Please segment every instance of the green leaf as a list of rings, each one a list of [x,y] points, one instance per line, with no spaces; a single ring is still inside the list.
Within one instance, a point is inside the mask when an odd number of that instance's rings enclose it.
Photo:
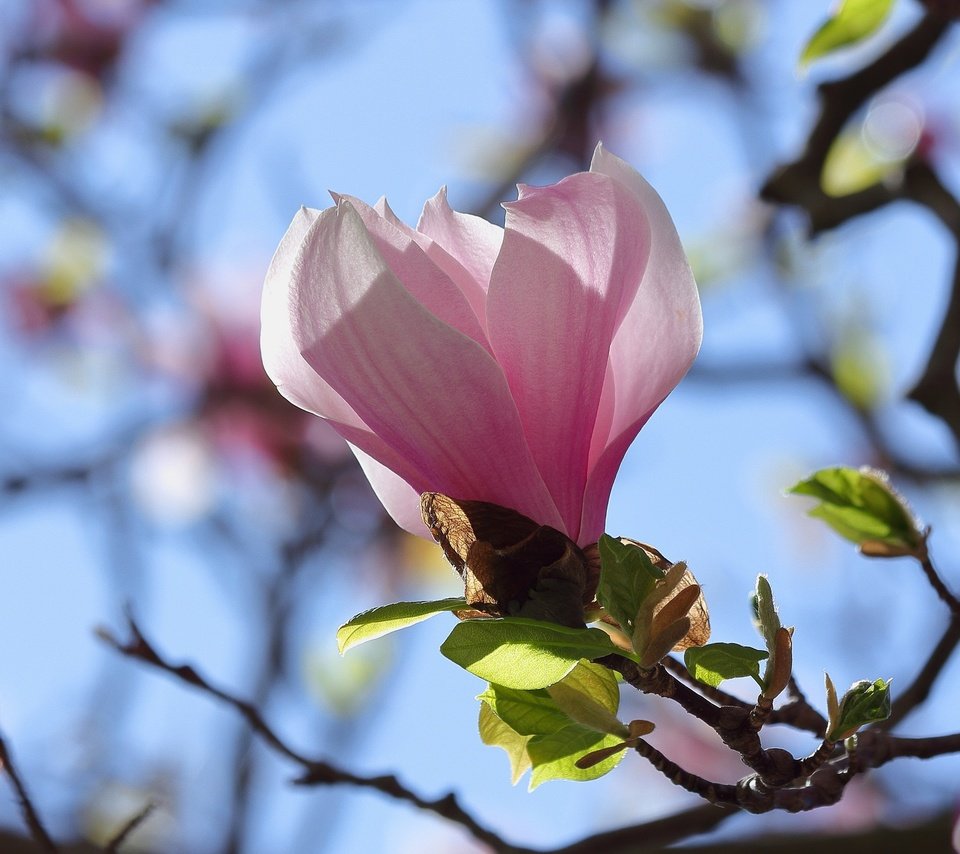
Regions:
[[[601,571],[597,592],[597,599],[610,615],[614,617],[628,636],[632,635],[636,616],[644,600],[652,590],[657,580],[664,577],[664,572],[654,566],[644,550],[639,546],[622,543],[619,539],[603,534],[598,543],[601,561]]]
[[[898,162],[881,160],[863,139],[860,127],[842,131],[831,143],[824,159],[820,177],[820,186],[824,193],[834,198],[840,198],[866,189],[883,180],[898,168]],[[835,380],[840,381],[840,377],[849,372],[849,366],[837,362],[838,351],[834,351],[832,365]]]
[[[685,651],[684,659],[687,668],[698,681],[713,687],[718,687],[724,680],[748,676],[754,679],[763,688],[759,673],[759,662],[768,658],[768,652],[732,643],[714,643],[699,647],[691,647]]]
[[[630,738],[630,731],[616,716],[620,699],[619,685],[613,673],[602,665],[580,662],[564,679],[548,688],[547,692],[562,712],[572,720],[595,731],[615,735],[622,739]]]
[[[623,739],[616,736],[601,734],[580,725],[574,724],[552,734],[532,737],[527,747],[533,770],[530,782],[530,790],[549,780],[556,779],[583,781],[597,779],[612,770],[623,758],[625,752],[620,752],[586,769],[576,767],[576,760],[590,752],[622,743]]]
[[[784,637],[778,647],[778,634],[782,627],[769,581],[766,575],[760,574],[757,579],[756,588],[752,598],[757,627],[764,639],[769,656],[766,663],[761,683],[765,697],[769,689],[775,692],[768,698],[773,699],[789,678],[789,673],[792,668],[792,642],[789,637]],[[778,656],[783,657],[783,661],[778,661]]]
[[[437,601],[396,603],[368,610],[354,617],[338,629],[337,638],[339,652],[343,654],[351,648],[365,642],[418,623],[440,613],[460,610],[468,607],[464,598],[451,598]]]
[[[843,0],[830,18],[824,22],[807,43],[801,54],[800,61],[801,66],[838,49],[858,43],[876,32],[889,16],[894,4],[895,0]]]
[[[618,682],[613,672],[603,666],[580,661],[563,680],[547,689],[520,690],[492,684],[477,698],[490,706],[499,718],[520,735],[542,735],[554,733],[576,722],[598,731],[616,733],[625,739],[629,737],[629,730],[615,717],[620,697]]]
[[[839,715],[839,703],[835,686],[828,673],[824,672],[825,682],[825,687],[828,715],[828,730],[832,730],[837,726]]]
[[[520,690],[492,684],[477,697],[490,707],[497,717],[519,734],[524,736],[550,734],[570,725],[571,719],[557,704],[546,690]]]
[[[890,384],[890,359],[879,337],[864,325],[850,321],[838,336],[830,355],[830,369],[838,389],[858,409],[866,411],[877,405],[885,395]],[[898,166],[894,161],[881,178]]]
[[[765,641],[768,651],[772,652],[775,644],[776,633],[782,625],[776,609],[771,587],[766,575],[760,574],[757,579],[755,598],[755,608],[758,628]]]
[[[620,689],[617,675],[610,669],[602,665],[591,662],[581,661],[559,684],[590,697],[610,713],[616,713],[619,707],[620,699]]]
[[[846,693],[840,702],[836,721],[827,734],[827,739],[835,742],[848,738],[865,725],[885,720],[891,714],[891,701],[889,689],[890,680],[877,679],[873,682],[862,680],[855,683]]]
[[[528,751],[528,747],[531,737],[521,735],[515,731],[497,716],[487,703],[481,703],[478,722],[480,737],[484,744],[500,747],[506,752],[511,766],[511,782],[515,785],[523,774],[532,766]]]
[[[624,654],[602,630],[591,628],[572,628],[546,622],[522,618],[504,618],[492,620],[470,620],[459,623],[441,646],[441,654],[486,681],[507,687],[527,690],[547,687],[559,681],[570,672],[581,658],[591,659],[613,654]]]
[[[791,488],[788,492],[817,498],[822,502],[809,511],[809,515],[822,519],[840,535],[860,546],[862,551],[876,554],[884,549],[888,555],[917,553],[924,543],[924,533],[903,500],[890,486],[884,473],[873,470],[838,467],[820,470]]]

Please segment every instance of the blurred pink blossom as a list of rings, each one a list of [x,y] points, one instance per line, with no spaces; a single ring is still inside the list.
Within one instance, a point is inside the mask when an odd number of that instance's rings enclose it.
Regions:
[[[266,371],[287,399],[327,420],[350,443],[376,493],[395,520],[409,531],[427,536],[419,514],[419,493],[429,491],[495,503],[557,528],[581,544],[594,543],[603,529],[610,492],[625,451],[647,420],[687,371],[699,348],[703,328],[697,291],[674,225],[660,197],[631,166],[598,146],[590,169],[547,187],[520,186],[518,201],[506,204],[505,228],[451,210],[443,190],[426,203],[416,231],[399,221],[383,199],[373,208],[352,197],[334,195],[336,206],[322,211],[302,208],[285,234],[267,273],[262,304],[261,348]]]

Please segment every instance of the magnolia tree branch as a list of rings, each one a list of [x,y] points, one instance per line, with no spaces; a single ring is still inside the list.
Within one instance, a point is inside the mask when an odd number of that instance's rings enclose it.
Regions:
[[[43,851],[56,853],[59,849],[45,828],[43,823],[27,792],[23,782],[12,759],[10,751],[0,732],[0,770],[6,773],[16,793],[17,798],[24,821],[33,839]]]
[[[785,751],[776,749],[768,750],[763,748],[754,716],[754,707],[737,700],[735,705],[716,705],[674,677],[661,664],[649,669],[641,668],[631,660],[619,655],[611,655],[599,660],[601,664],[619,672],[627,683],[644,693],[653,694],[675,701],[687,712],[710,726],[727,746],[739,754],[743,762],[769,785],[783,785],[803,774],[800,762]],[[696,791],[701,782],[691,776],[680,778],[690,783],[680,782],[669,775],[672,781],[691,791]],[[710,798],[711,802],[727,806],[733,802]]]
[[[772,710],[768,718],[768,723],[789,725],[796,729],[810,732],[820,738],[825,736],[828,723],[822,714],[809,703],[794,677],[790,677],[786,691],[791,700],[780,707]]]
[[[309,757],[289,746],[264,719],[256,707],[211,683],[191,666],[171,664],[147,641],[135,621],[128,616],[129,639],[123,643],[105,630],[98,631],[99,637],[122,655],[145,662],[232,707],[240,713],[254,732],[274,750],[301,767],[304,772],[293,781],[300,786],[312,786],[345,784],[374,790],[440,816],[460,825],[479,841],[501,854],[536,854],[535,850],[507,843],[499,836],[481,825],[460,806],[453,794],[433,800],[423,798],[406,787],[393,775],[367,776],[356,775],[324,760]],[[592,836],[554,851],[549,854],[580,854],[601,849],[612,854],[619,850],[635,850],[637,845],[666,845],[709,830],[727,818],[733,811],[698,808],[685,813]],[[147,816],[143,815],[130,820],[131,829]]]
[[[738,812],[733,809],[721,807],[708,803],[664,818],[603,833],[599,833],[567,846],[559,848],[544,854],[594,854],[599,851],[609,854],[633,854],[666,845],[708,832]]]
[[[105,854],[117,854],[123,844],[134,832],[149,816],[156,808],[156,804],[152,802],[148,802],[145,806],[136,813],[125,823],[105,846],[103,850]]]
[[[765,722],[791,726],[796,729],[810,732],[819,737],[823,737],[827,724],[825,718],[814,708],[810,705],[792,677],[788,689],[791,701],[778,708],[771,709],[765,718]],[[722,690],[697,681],[681,661],[669,656],[660,662],[666,669],[718,705],[738,707],[748,710],[753,708],[750,704]]]
[[[739,698],[720,689],[697,681],[681,661],[668,655],[660,662],[665,669],[715,703],[722,706],[737,706],[747,709],[751,708],[751,704],[744,701]]]
[[[928,553],[925,551],[918,559],[921,566],[927,579],[939,597],[949,608],[953,615],[960,615],[960,600],[949,589],[945,584],[934,566]]]
[[[882,428],[877,414],[868,409],[855,405],[838,386],[832,371],[818,360],[809,357],[790,362],[762,364],[752,362],[720,366],[696,364],[688,374],[684,382],[700,382],[715,387],[722,384],[774,384],[788,382],[816,382],[829,392],[846,414],[856,421],[870,447],[874,466],[904,479],[920,484],[960,481],[960,465],[925,464],[904,456],[890,441]]]
[[[351,773],[324,760],[310,757],[290,747],[264,719],[256,707],[209,682],[190,665],[176,665],[168,663],[146,639],[133,619],[128,616],[129,640],[122,642],[103,629],[98,632],[99,637],[121,654],[147,663],[208,694],[232,707],[241,714],[253,731],[275,751],[301,767],[304,771],[295,781],[299,786],[344,784],[376,790],[390,797],[401,800],[438,815],[460,825],[475,838],[489,846],[492,850],[504,854],[532,854],[532,849],[511,845],[481,825],[459,805],[453,793],[435,800],[425,799],[410,790],[392,775],[362,776]]]
[[[895,705],[898,717],[861,733],[850,753],[826,738],[811,755],[798,759],[784,749],[763,747],[750,707],[735,697],[730,704],[716,705],[676,679],[666,667],[695,684],[687,671],[677,661],[645,670],[623,656],[611,655],[598,661],[620,672],[626,682],[644,693],[655,694],[679,703],[687,712],[711,726],[727,746],[739,753],[743,762],[755,772],[735,786],[707,780],[682,768],[642,739],[631,740],[632,748],[675,784],[716,805],[758,813],[772,810],[805,811],[837,803],[850,780],[857,774],[901,757],[929,758],[960,751],[960,733],[945,736],[911,739],[890,735],[887,728],[923,700],[958,641],[960,621],[955,615],[950,629],[903,701]],[[778,722],[796,724],[822,735],[828,724],[807,702],[794,682],[790,687],[791,701],[779,711],[790,710],[778,717]],[[710,697],[720,702],[729,696],[709,688]]]
[[[937,216],[953,237],[957,252],[948,304],[938,333],[922,375],[908,395],[933,415],[940,418],[951,430],[960,447],[960,388],[957,381],[956,370],[960,355],[960,203],[947,189],[933,170],[924,163],[919,163],[908,170],[904,181],[903,195],[927,208]]]
[[[949,301],[936,339],[921,377],[908,395],[948,426],[960,447],[960,389],[956,377],[956,368],[960,355],[960,205],[928,164],[918,161],[908,165],[899,184],[880,182],[859,192],[839,197],[830,196],[822,189],[820,178],[830,147],[852,115],[875,93],[902,74],[923,62],[938,43],[950,24],[949,16],[937,14],[932,8],[920,23],[873,62],[848,78],[823,84],[819,87],[821,112],[810,132],[805,150],[797,160],[779,169],[762,188],[761,197],[771,202],[800,206],[808,213],[813,234],[833,228],[852,218],[875,210],[897,200],[911,200],[929,209],[947,228],[957,246],[957,256]]]
[[[926,700],[946,664],[960,643],[960,614],[955,613],[943,635],[912,684],[893,702],[890,717],[879,725],[884,729],[890,729],[901,721]]]
[[[902,74],[919,65],[925,60],[947,30],[950,22],[947,18],[928,13],[916,26],[873,62],[846,78],[821,84],[819,88],[820,108],[816,122],[810,132],[804,152],[796,161],[781,168],[767,181],[761,191],[761,196],[771,201],[799,205],[808,211],[814,233],[835,226],[845,219],[877,208],[889,201],[880,183],[860,193],[838,198],[830,197],[820,188],[820,177],[825,159],[833,142],[851,116],[874,94]]]

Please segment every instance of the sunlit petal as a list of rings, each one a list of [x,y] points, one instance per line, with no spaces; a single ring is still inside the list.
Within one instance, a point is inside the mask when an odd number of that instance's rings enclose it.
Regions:
[[[291,276],[297,314],[293,332],[306,362],[334,388],[378,437],[421,475],[407,482],[418,492],[431,490],[498,503],[550,524],[560,524],[556,508],[535,466],[501,369],[483,347],[433,315],[406,290],[384,261],[357,211],[346,201],[323,213],[305,237]]]
[[[532,452],[564,519],[566,532],[578,538],[593,433],[606,372],[611,342],[635,295],[644,272],[649,246],[649,226],[637,197],[618,182],[600,174],[580,173],[546,188],[521,187],[519,202],[508,204],[504,243],[493,273],[488,298],[488,334],[516,401]]]
[[[417,242],[413,230],[405,226],[392,214],[384,199],[380,207],[380,211],[353,197],[334,194],[335,200],[346,199],[361,217],[381,256],[395,275],[413,296],[436,317],[488,348],[487,341],[476,314],[462,290],[441,267],[434,262]],[[453,262],[450,266],[460,267]]]
[[[591,474],[584,500],[584,530],[601,532],[610,490],[625,451],[652,413],[686,373],[696,356],[702,337],[702,318],[697,288],[676,229],[663,201],[653,188],[627,163],[598,146],[591,167],[592,171],[613,178],[632,193],[643,207],[650,222],[650,254],[641,285],[623,323],[618,330],[610,350],[610,365],[603,397],[605,406],[610,408],[609,419],[599,419],[591,450]]]

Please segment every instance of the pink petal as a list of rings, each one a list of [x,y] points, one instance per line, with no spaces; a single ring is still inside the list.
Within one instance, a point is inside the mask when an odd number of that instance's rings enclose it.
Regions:
[[[386,202],[385,198],[381,198],[375,208],[386,220],[399,228],[420,246],[433,263],[451,278],[467,300],[485,334],[486,326],[486,280],[481,284],[472,273],[429,236],[408,226],[399,219]]]
[[[353,197],[333,194],[334,200],[347,199],[360,216],[381,255],[395,275],[418,301],[441,320],[488,348],[487,339],[476,314],[466,296],[446,272],[434,262],[415,240],[415,232],[397,219],[384,200],[380,206],[383,213]]]
[[[407,480],[416,492],[435,490],[460,498],[483,500],[513,508],[545,524],[560,525],[560,518],[526,445],[518,415],[500,368],[481,345],[434,316],[406,290],[383,259],[356,209],[345,199],[334,209],[324,211],[307,235],[293,269],[294,336],[306,361],[337,391],[371,430],[418,475]],[[392,469],[391,462],[358,442],[360,448]]]
[[[350,446],[374,492],[388,513],[400,527],[412,534],[426,538],[433,538],[422,520],[419,493],[403,478],[352,443]]]
[[[454,211],[448,203],[445,186],[432,198],[425,203],[417,228],[418,232],[426,236],[440,249],[468,274],[471,284],[468,295],[472,303],[475,295],[481,307],[480,321],[485,322],[486,297],[492,272],[502,244],[504,229],[479,217]],[[439,257],[436,262],[442,266]]]
[[[365,426],[352,410],[310,367],[302,357],[293,336],[290,280],[301,244],[310,229],[321,215],[321,211],[302,207],[295,216],[274,255],[265,278],[261,309],[261,353],[266,372],[286,398],[303,409],[360,428]]]
[[[607,504],[616,472],[628,447],[648,418],[686,373],[698,352],[702,336],[702,318],[697,288],[676,229],[660,196],[633,168],[598,145],[591,167],[592,172],[609,176],[626,188],[639,200],[649,219],[651,235],[649,260],[637,295],[614,339],[610,354],[610,369],[603,397],[607,415],[599,420],[591,451],[591,473],[584,499],[583,536],[594,540],[602,533]]]
[[[273,258],[265,279],[261,312],[261,349],[263,362],[267,373],[285,397],[298,406],[328,420],[341,436],[375,454],[402,475],[414,480],[421,476],[410,464],[382,442],[333,388],[317,374],[303,358],[295,341],[292,326],[295,310],[291,304],[293,289],[291,282],[300,249],[307,234],[325,212],[302,207],[295,216]]]
[[[488,292],[488,333],[495,353],[507,376],[533,455],[562,516],[567,533],[578,542],[591,443],[606,371],[610,344],[634,296],[644,272],[649,246],[649,226],[643,208],[634,194],[606,175],[580,173],[546,188],[520,187],[520,200],[507,205],[505,237]]]

